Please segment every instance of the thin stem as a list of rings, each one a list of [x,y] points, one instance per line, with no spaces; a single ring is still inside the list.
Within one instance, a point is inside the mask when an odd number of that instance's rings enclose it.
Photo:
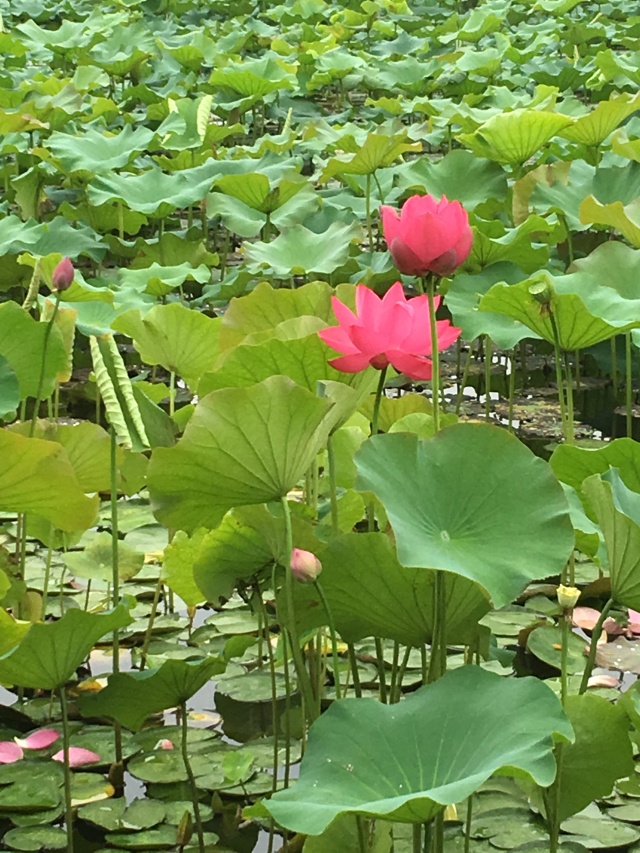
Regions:
[[[48,602],[48,595],[52,557],[53,551],[54,529],[52,524],[49,525],[49,542],[46,560],[42,599],[42,617],[43,621],[46,621],[46,614]]]
[[[492,350],[492,342],[490,336],[485,334],[485,345],[484,349],[485,353],[484,377],[485,393],[485,416],[488,421],[490,419],[491,411],[491,397],[490,393],[491,387]]]
[[[473,813],[473,795],[470,795],[467,802],[464,837],[464,848],[463,853],[469,853],[470,848],[471,832]]]
[[[611,370],[611,379],[614,391],[614,394],[617,394],[619,381],[618,379],[617,356],[616,335],[610,339],[612,365]]]
[[[444,811],[440,811],[435,817],[433,823],[433,840],[432,849],[433,853],[444,853]]]
[[[373,252],[373,235],[372,228],[371,205],[371,175],[367,174],[366,178],[365,201],[365,206],[366,220],[369,243],[369,250]]]
[[[459,414],[463,396],[464,389],[468,380],[473,352],[473,341],[470,341],[465,360],[463,371],[462,378],[458,378],[458,388],[455,413]]]
[[[564,708],[568,694],[568,674],[567,670],[569,638],[570,632],[569,620],[570,616],[566,610],[562,615],[561,636],[561,701]]]
[[[430,276],[425,279],[425,288],[427,292],[430,326],[432,370],[432,377],[431,381],[434,428],[435,433],[439,432],[440,380],[440,368],[437,329],[436,313],[434,297],[436,286],[434,277]]]
[[[273,650],[270,633],[268,615],[266,607],[259,584],[255,584],[255,596],[257,597],[264,627],[269,665],[271,685],[271,699],[272,721],[274,745],[273,754],[273,773],[272,794],[277,790],[277,775],[279,759],[279,732],[277,702],[277,688],[275,656]]]
[[[305,667],[299,643],[295,611],[294,578],[290,568],[285,566],[285,590],[287,605],[287,620],[289,624],[287,628],[291,640],[292,652],[299,687],[307,708],[310,723],[316,718],[315,705],[312,687],[308,673]],[[285,545],[284,554],[291,555],[293,548],[293,542],[291,512],[286,496],[282,496],[281,501],[285,523]]]
[[[614,603],[613,598],[610,598],[605,605],[592,632],[588,658],[582,678],[579,693],[582,694],[586,692],[588,686],[588,682],[594,667],[597,649],[597,641],[601,634],[604,623]]]
[[[566,440],[568,435],[567,420],[567,412],[565,403],[564,388],[564,384],[562,372],[562,354],[559,342],[559,337],[555,320],[552,313],[550,316],[554,339],[554,358],[559,402],[561,413],[561,418],[563,430],[563,434]]]
[[[194,813],[194,819],[198,840],[198,845],[200,853],[205,853],[205,845],[203,828],[199,804],[197,784],[190,761],[188,743],[188,722],[186,702],[182,701],[180,705],[181,713],[181,725],[182,735],[181,740],[182,756],[189,782]]]
[[[379,416],[381,401],[384,391],[384,386],[386,378],[387,368],[383,368],[380,373],[373,409],[371,425],[371,436],[378,435],[378,430]],[[375,532],[375,510],[374,503],[372,500],[367,507],[368,532]]]
[[[110,494],[111,516],[112,558],[112,607],[116,607],[119,601],[119,586],[120,582],[119,575],[118,522],[117,489],[117,452],[116,435],[113,426],[110,426]],[[113,633],[113,673],[119,673],[119,637],[117,628]]]
[[[70,735],[68,711],[67,699],[64,685],[59,690],[59,695],[61,708],[63,731],[63,757],[64,779],[65,819],[67,839],[67,849],[68,853],[73,853],[74,848],[73,825],[73,815],[71,789],[71,772],[69,758]]]
[[[362,693],[361,684],[358,669],[357,656],[356,658],[355,649],[353,643],[348,643],[347,648],[353,683],[354,691],[356,698],[362,698]]]
[[[509,396],[508,405],[508,428],[509,432],[513,432],[513,423],[515,388],[515,356],[513,350],[510,357],[510,370],[508,392]]]
[[[564,352],[564,358],[566,385],[566,430],[565,439],[566,443],[572,445],[574,441],[575,434],[574,421],[573,381],[571,365],[568,352]]]
[[[154,596],[148,621],[140,657],[140,671],[144,670],[146,666],[149,646],[151,640],[154,622],[156,617],[161,594],[163,589],[163,581],[161,575],[158,579],[154,593]]]
[[[176,388],[175,390],[176,376],[174,371],[170,371],[169,398],[169,415],[173,417],[175,410]]]
[[[359,853],[368,853],[369,849],[366,830],[365,821],[360,815],[356,815],[359,846]]]
[[[327,445],[327,460],[329,479],[332,531],[335,537],[340,534],[338,506],[337,499],[337,476],[334,444],[333,439],[333,435],[329,435]]]
[[[341,699],[341,689],[337,638],[332,614],[327,600],[319,580],[316,579],[314,584],[326,613],[328,621],[332,648],[332,654],[334,673],[335,690],[337,699]]]
[[[59,308],[61,297],[61,292],[56,290],[54,308],[51,317],[46,325],[43,343],[42,357],[39,376],[36,396],[30,428],[29,437],[33,437],[37,421],[39,410],[43,397],[42,398],[45,377],[48,347],[53,326],[55,322]]]
[[[379,683],[379,698],[382,703],[387,703],[387,692],[386,677],[384,655],[384,648],[382,640],[377,637],[374,639],[376,651],[377,664]]]
[[[422,824],[418,823],[414,823],[412,829],[412,853],[422,853]]]
[[[411,646],[407,646],[405,649],[404,655],[399,668],[395,686],[395,694],[391,696],[390,703],[395,703],[399,702],[402,694],[402,685],[405,672],[409,661],[411,650]]]
[[[633,372],[632,359],[631,332],[625,332],[625,356],[626,378],[625,386],[626,408],[626,435],[631,438],[633,432],[632,409]]]

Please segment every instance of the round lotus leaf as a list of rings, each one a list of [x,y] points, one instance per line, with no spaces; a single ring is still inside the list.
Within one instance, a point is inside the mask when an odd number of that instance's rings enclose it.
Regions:
[[[12,829],[3,836],[3,844],[13,850],[23,851],[64,850],[67,846],[66,832],[56,827],[22,827]]]
[[[79,806],[89,803],[109,799],[115,792],[113,787],[106,777],[96,773],[82,772],[75,771],[72,776],[71,786],[72,804],[75,806]]]
[[[181,822],[184,816],[185,812],[190,812],[193,818],[193,804],[189,801],[167,801],[162,804],[165,810],[165,821],[172,825],[178,826]],[[203,822],[206,822],[213,817],[213,811],[211,807],[200,802],[199,807],[200,815]]]
[[[572,840],[582,844],[590,850],[624,848],[640,839],[640,830],[625,823],[606,817],[603,813],[599,816],[581,813],[570,818],[562,823],[562,830],[570,835]]]
[[[512,853],[548,853],[549,849],[549,842],[547,838],[546,840],[534,841],[528,842],[512,850]],[[588,853],[588,849],[578,842],[568,841],[562,841],[558,848],[561,853]]]
[[[489,628],[496,637],[517,637],[521,631],[532,626],[541,621],[541,617],[525,608],[517,605],[512,605],[499,610],[495,610],[485,615],[480,621],[481,624]]]
[[[640,798],[640,775],[634,775],[627,779],[623,779],[617,782],[615,788],[618,793],[628,797]]]
[[[633,823],[640,823],[640,803],[635,802],[631,802],[608,810],[607,813],[609,817],[620,820]]]
[[[491,837],[491,845],[501,850],[506,850],[511,851],[516,847],[534,841],[543,841],[548,844],[548,832],[542,823],[536,823],[530,819],[517,823],[513,823],[509,826],[507,826],[495,835]]]
[[[527,650],[544,662],[557,669],[561,669],[562,628],[551,626],[542,626],[532,631],[527,640]],[[586,663],[585,640],[570,632],[568,645],[567,672],[571,674],[583,672]]]
[[[129,833],[108,833],[105,838],[108,843],[117,849],[132,850],[166,850],[175,849],[177,842],[177,827],[169,825],[158,828]],[[214,835],[214,840],[218,839]]]

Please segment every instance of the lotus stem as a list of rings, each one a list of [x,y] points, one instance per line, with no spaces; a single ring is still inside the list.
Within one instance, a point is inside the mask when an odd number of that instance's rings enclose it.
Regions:
[[[308,673],[305,667],[298,637],[295,612],[294,579],[291,569],[287,564],[285,568],[285,590],[287,605],[287,620],[289,624],[288,628],[292,649],[291,649],[299,687],[306,705],[309,722],[313,722],[316,716],[313,692]],[[281,503],[283,509],[285,524],[285,548],[283,552],[287,555],[291,555],[293,548],[293,540],[291,516],[290,508],[286,496],[282,496]]]
[[[48,602],[48,595],[52,557],[53,552],[54,530],[53,525],[50,523],[49,530],[49,542],[46,559],[44,580],[42,596],[42,621],[46,621],[46,613]]]
[[[189,757],[188,738],[188,722],[186,702],[184,701],[180,703],[181,717],[181,731],[182,735],[181,740],[182,756],[189,782],[194,812],[194,819],[198,840],[198,845],[200,853],[205,853],[205,846],[204,835],[201,816],[199,805],[197,785]]]
[[[432,398],[434,429],[435,434],[439,431],[440,381],[440,366],[437,331],[435,302],[434,301],[436,286],[435,277],[430,276],[425,278],[425,288],[427,293],[430,323],[431,345],[432,373],[431,385],[432,389]]]
[[[625,333],[625,358],[626,378],[625,385],[626,407],[626,433],[627,437],[631,438],[633,433],[632,404],[633,376],[631,334],[629,331]]]
[[[61,291],[55,291],[55,300],[52,314],[46,325],[44,338],[41,364],[36,396],[29,434],[29,437],[33,437],[37,421],[40,406],[42,402],[42,397],[46,367],[47,355],[52,329],[56,319],[59,308],[61,297]]]
[[[404,655],[399,668],[395,686],[395,692],[390,699],[391,703],[395,703],[399,702],[401,697],[403,680],[410,656],[412,646],[406,646]]]
[[[367,833],[365,819],[360,815],[356,815],[359,846],[359,853],[369,853],[369,846],[367,838]]]
[[[338,505],[337,500],[337,478],[335,454],[333,435],[329,435],[327,446],[327,461],[329,477],[330,500],[332,528],[333,535],[337,537],[340,533]]]
[[[110,492],[111,514],[112,560],[112,598],[113,608],[117,606],[120,597],[119,578],[118,520],[117,491],[117,452],[116,434],[113,425],[110,425]],[[124,773],[121,724],[115,720],[114,727],[115,764],[113,771],[116,790],[122,790],[123,785]],[[120,669],[119,654],[119,635],[117,627],[113,632],[112,649],[112,668],[114,673],[118,673]]]
[[[471,794],[468,799],[467,804],[464,837],[464,848],[463,853],[469,853],[470,848],[471,832],[473,813],[473,795]]]
[[[463,396],[464,389],[468,380],[471,362],[473,355],[473,341],[470,341],[465,360],[462,377],[458,377],[458,388],[455,413],[459,414]]]
[[[601,634],[604,623],[614,603],[614,599],[610,598],[605,605],[592,632],[589,653],[579,690],[580,695],[586,692],[588,686],[588,682],[594,667],[597,649],[597,642]]]
[[[422,824],[418,823],[414,823],[412,829],[412,853],[422,853]]]
[[[347,648],[353,683],[354,691],[356,698],[362,698],[362,692],[358,669],[357,658],[355,652],[355,648],[353,643],[348,643]]]
[[[279,731],[277,705],[277,693],[276,670],[275,658],[270,638],[268,615],[260,587],[257,582],[255,585],[255,595],[258,600],[258,604],[262,617],[266,639],[267,653],[268,658],[272,693],[271,698],[272,721],[274,745],[273,754],[273,772],[272,793],[275,793],[277,789],[277,775],[279,759]],[[273,833],[274,826],[272,822],[271,829],[271,833]]]
[[[490,420],[491,410],[491,397],[490,393],[491,389],[492,348],[492,342],[489,335],[485,335],[485,345],[484,349],[485,359],[484,381],[485,387],[485,416],[487,421]]]
[[[334,679],[337,700],[341,699],[341,690],[337,639],[334,622],[327,598],[318,579],[315,579],[314,584],[326,613],[329,625],[330,636],[332,648],[332,654],[334,673]]]
[[[571,444],[571,437],[573,430],[573,424],[568,425],[568,421],[567,408],[565,402],[564,382],[562,371],[562,365],[563,361],[556,321],[551,312],[550,317],[554,340],[554,358],[556,375],[556,379],[563,431],[564,441]]]
[[[618,390],[618,381],[617,356],[616,335],[610,339],[612,367],[611,368],[611,379],[614,391],[614,395],[616,395]]]
[[[380,371],[380,375],[376,392],[372,416],[371,427],[371,437],[378,434],[379,413],[380,409],[381,401],[384,391],[384,386],[386,378],[387,369],[386,367]],[[375,510],[374,503],[373,501],[367,506],[368,532],[374,532],[375,528]]]
[[[160,598],[163,588],[162,575],[158,579],[154,593],[151,609],[140,656],[140,671],[144,670],[146,666],[149,646],[151,640],[153,627],[159,604]]]
[[[68,853],[73,853],[74,849],[73,824],[74,826],[71,789],[71,773],[69,757],[70,734],[67,699],[64,685],[59,690],[59,695],[61,708],[63,731],[63,758],[64,780],[65,820],[67,839],[67,849]]]
[[[174,371],[170,371],[169,398],[169,413],[170,417],[173,417],[175,410],[176,388],[175,386],[176,380],[176,375]]]
[[[509,397],[508,404],[508,429],[510,433],[513,433],[513,423],[515,388],[515,356],[512,350],[510,357],[510,368],[508,392]]]
[[[371,174],[367,174],[366,178],[365,201],[365,207],[367,230],[369,242],[369,250],[373,252],[373,235],[372,228],[371,205]]]
[[[22,307],[27,312],[29,312],[33,306],[38,295],[41,275],[40,276],[41,256],[36,256],[32,275]]]

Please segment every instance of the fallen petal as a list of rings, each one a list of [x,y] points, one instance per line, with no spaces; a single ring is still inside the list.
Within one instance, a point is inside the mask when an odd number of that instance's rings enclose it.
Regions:
[[[45,749],[60,738],[60,734],[52,729],[43,729],[31,733],[24,740],[15,738],[15,742],[24,749],[35,750]]]
[[[597,687],[614,688],[618,686],[620,682],[619,678],[611,675],[602,675],[591,676],[588,681],[588,688]]]
[[[0,764],[8,764],[13,763],[23,758],[23,750],[19,745],[12,741],[2,741],[0,744]]]
[[[85,748],[69,747],[69,767],[78,767],[99,762],[101,759],[99,755]],[[61,750],[52,756],[53,761],[64,762],[64,750]]]

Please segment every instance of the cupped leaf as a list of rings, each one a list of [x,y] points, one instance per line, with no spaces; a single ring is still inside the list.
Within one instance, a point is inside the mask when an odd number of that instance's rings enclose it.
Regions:
[[[3,683],[37,689],[52,690],[61,688],[73,675],[100,638],[131,623],[132,619],[127,608],[121,604],[112,611],[96,614],[76,609],[68,610],[58,622],[33,624],[15,648],[0,658],[0,679]]]
[[[398,705],[386,706],[373,699],[336,701],[313,725],[301,769],[300,778],[294,787],[276,793],[265,805],[277,822],[289,829],[314,836],[320,833],[339,815],[348,813],[413,823],[429,820],[446,805],[461,802],[497,771],[525,774],[543,787],[552,784],[556,773],[553,738],[572,740],[573,732],[554,694],[537,679],[505,679],[470,665],[450,672],[431,685],[422,688]]]
[[[150,715],[176,706],[188,700],[214,676],[226,670],[224,662],[216,658],[195,661],[169,659],[158,668],[140,672],[116,673],[109,676],[108,685],[96,694],[83,694],[80,699],[80,710],[84,717],[108,716],[133,731],[138,731]]]
[[[281,233],[276,239],[269,243],[259,242],[246,245],[245,256],[249,271],[259,272],[265,268],[271,269],[276,276],[285,277],[304,274],[312,272],[329,275],[348,261],[351,243],[360,236],[360,225],[334,222],[321,235],[300,224],[294,226]]]
[[[555,448],[550,460],[550,464],[559,480],[574,488],[580,494],[583,482],[593,474],[603,474],[611,468],[616,468],[623,483],[632,491],[640,492],[640,445],[631,438],[619,438],[595,448],[584,447],[561,444]]]
[[[633,96],[623,93],[606,101],[600,101],[593,110],[586,115],[576,119],[574,123],[560,131],[560,135],[567,139],[589,146],[599,146],[623,120],[640,108],[640,93]]]
[[[112,328],[131,337],[141,357],[147,364],[154,365],[158,364],[184,378],[189,386],[194,390],[203,373],[213,368],[219,353],[220,320],[208,317],[197,311],[189,309],[178,303],[155,306],[143,316],[139,310],[128,311],[113,322]]]
[[[518,109],[511,112],[502,112],[487,120],[473,134],[460,134],[459,139],[475,153],[495,161],[516,166],[524,163],[544,146],[555,136],[573,123],[573,119],[567,116],[542,110]]]
[[[98,499],[86,497],[80,485],[64,448],[56,442],[26,437],[7,430],[0,430],[0,453],[4,461],[0,475],[0,509],[11,512],[33,512],[46,518],[57,528],[68,531],[86,529],[94,523],[98,507]]]
[[[422,569],[406,568],[399,563],[387,536],[378,533],[366,534],[349,533],[331,542],[321,555],[323,569],[320,580],[336,630],[346,642],[356,642],[368,636],[384,637],[407,645],[419,647],[432,641],[434,602],[434,573]],[[490,608],[488,599],[478,585],[459,575],[447,574],[445,580],[447,643],[471,644],[477,635],[477,623]],[[313,587],[296,586],[297,598],[296,615],[301,631],[329,623],[321,600]],[[284,599],[279,606],[287,606]]]
[[[640,199],[635,200],[626,205],[621,201],[616,201],[606,204],[601,203],[595,196],[590,195],[582,202],[579,212],[582,223],[608,226],[617,230],[636,248],[640,248]]]
[[[210,528],[216,526],[227,510],[233,507],[279,500],[298,482],[324,444],[335,423],[339,408],[327,398],[320,399],[284,376],[274,376],[261,383],[247,388],[228,388],[213,392],[200,401],[180,440],[174,448],[155,448],[148,470],[148,482],[153,507],[158,519],[169,526],[189,531],[202,526]]]
[[[447,571],[464,576],[486,588],[496,608],[508,604],[532,579],[559,574],[573,548],[573,534],[567,502],[562,489],[549,467],[516,439],[498,427],[475,424],[457,424],[447,428],[431,439],[419,441],[415,435],[399,433],[372,437],[355,454],[359,475],[356,485],[359,490],[374,492],[384,505],[395,533],[399,560],[402,565]],[[528,489],[520,488],[525,481]]]
[[[582,489],[594,512],[603,534],[608,557],[611,588],[611,598],[618,603],[634,609],[640,609],[640,495],[627,488],[620,477],[617,469],[611,469],[603,476],[595,474],[583,482]]]

